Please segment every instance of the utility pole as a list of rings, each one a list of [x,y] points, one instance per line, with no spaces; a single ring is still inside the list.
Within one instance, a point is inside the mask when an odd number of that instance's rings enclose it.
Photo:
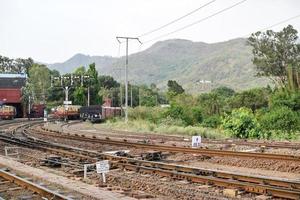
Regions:
[[[133,107],[133,97],[132,84],[130,85],[131,87],[131,107]]]
[[[120,39],[125,39],[126,41],[126,55],[125,72],[125,121],[127,124],[128,120],[128,41],[131,40],[136,40],[142,44],[142,42],[138,39],[140,38],[134,37],[123,37],[117,36],[116,38],[119,43],[121,43]]]
[[[139,88],[139,92],[138,90],[139,94],[138,93],[139,96],[139,106],[141,106],[141,99],[140,90],[140,86]]]
[[[87,106],[90,106],[90,87],[89,85],[87,89],[88,91],[88,97],[87,102]]]
[[[120,107],[124,106],[123,105],[123,97],[122,84],[120,84]]]

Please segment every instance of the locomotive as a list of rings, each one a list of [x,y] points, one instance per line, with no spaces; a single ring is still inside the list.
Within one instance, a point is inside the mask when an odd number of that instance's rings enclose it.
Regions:
[[[14,119],[17,113],[16,112],[16,108],[13,106],[6,105],[2,105],[0,108],[0,119]]]

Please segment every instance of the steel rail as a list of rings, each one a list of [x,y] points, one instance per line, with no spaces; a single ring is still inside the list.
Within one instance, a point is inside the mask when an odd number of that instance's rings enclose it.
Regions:
[[[44,131],[43,133],[39,131],[38,134],[73,140],[86,142],[106,144],[118,146],[126,146],[132,148],[148,149],[152,150],[163,151],[178,153],[185,153],[198,154],[210,156],[227,156],[240,157],[253,158],[266,159],[286,161],[300,161],[300,156],[294,155],[277,154],[265,153],[243,152],[237,151],[219,150],[213,149],[193,148],[185,147],[171,146],[152,144],[146,144],[142,143],[130,142],[126,140],[120,141],[122,140],[112,140],[108,138],[106,139],[95,138],[91,138],[84,136],[75,135],[67,134],[56,134]]]
[[[249,192],[261,194],[270,194],[277,197],[282,197],[292,199],[300,199],[300,182],[293,181],[282,179],[276,179],[267,177],[255,176],[249,176],[233,173],[221,171],[193,168],[185,166],[167,164],[158,162],[145,161],[129,158],[100,153],[93,151],[89,151],[58,144],[49,143],[47,144],[53,148],[45,147],[41,149],[55,153],[73,157],[77,157],[81,159],[88,159],[93,162],[95,162],[100,159],[107,159],[111,160],[112,166],[134,171],[160,175],[177,179],[184,179],[191,182],[208,184],[230,188],[238,188]],[[46,145],[45,141],[41,144]]]
[[[282,197],[292,199],[299,199],[300,195],[299,182],[295,181],[256,176],[248,176],[227,172],[212,170],[193,168],[185,166],[167,164],[159,162],[153,162],[133,159],[131,158],[122,157],[76,148],[70,146],[47,142],[30,136],[24,130],[24,134],[32,141],[25,141],[16,138],[5,136],[8,141],[13,143],[14,141],[20,145],[24,144],[25,146],[64,155],[72,157],[76,157],[82,159],[87,159],[92,162],[95,162],[100,159],[110,159],[112,166],[143,173],[156,174],[177,179],[183,179],[191,182],[209,184],[229,188],[238,188],[249,192],[261,194],[269,194],[278,197]],[[5,139],[5,137],[0,137],[0,139]]]
[[[40,195],[45,198],[49,199],[58,200],[71,200],[73,199],[66,196],[65,196],[42,186],[32,182],[20,177],[6,171],[2,169],[0,169],[0,177],[1,177],[22,187],[32,191]]]
[[[257,141],[250,141],[238,139],[228,139],[220,140],[214,139],[216,140],[209,139],[205,139],[205,137],[202,141],[202,143],[207,144],[212,144],[231,145],[252,146],[271,148],[275,148],[294,149],[300,149],[300,143],[298,142],[291,142],[293,143],[285,142],[277,142]],[[131,138],[146,139],[150,139],[153,137],[157,136],[161,137],[158,139],[163,139],[163,140],[167,138],[170,141],[178,141],[182,142],[184,138],[183,136],[179,136],[159,135],[151,133],[146,132],[142,134],[136,135],[136,132],[124,131],[118,130],[100,129],[96,129],[100,132],[98,133],[104,132],[108,132],[112,133],[119,134],[118,136],[119,138],[125,135],[130,135]],[[72,130],[72,132],[75,132],[80,133],[80,131],[76,130]],[[72,125],[74,124],[70,124],[68,125]],[[115,137],[114,135],[111,137]]]

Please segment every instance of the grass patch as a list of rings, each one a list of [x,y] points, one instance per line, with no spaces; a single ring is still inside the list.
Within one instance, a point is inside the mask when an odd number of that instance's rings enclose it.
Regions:
[[[185,126],[187,127],[175,125],[160,124],[156,124],[148,121],[142,120],[129,120],[127,124],[123,120],[119,119],[117,120],[113,119],[115,120],[109,120],[104,123],[99,124],[95,125],[97,127],[110,129],[117,130],[123,130],[137,132],[141,133],[150,132],[148,133],[163,134],[174,135],[187,136],[200,135],[204,138],[217,139],[223,139],[228,137],[223,131],[216,129],[209,128],[205,128],[200,126]]]

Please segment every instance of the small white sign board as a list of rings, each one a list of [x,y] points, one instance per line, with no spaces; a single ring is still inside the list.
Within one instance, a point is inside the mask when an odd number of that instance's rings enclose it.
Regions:
[[[201,136],[192,136],[192,147],[194,148],[202,146],[201,145]]]
[[[109,161],[107,160],[102,160],[104,161],[100,161],[96,163],[96,167],[97,173],[108,173],[109,171]]]
[[[72,101],[64,101],[63,104],[66,105],[71,105],[72,103]]]

